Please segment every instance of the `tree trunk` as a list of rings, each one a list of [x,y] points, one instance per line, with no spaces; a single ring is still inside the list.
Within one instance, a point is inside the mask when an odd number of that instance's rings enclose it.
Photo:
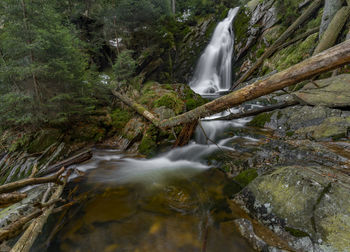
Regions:
[[[51,176],[47,177],[37,178],[29,178],[21,180],[11,183],[0,186],[0,193],[3,193],[12,192],[26,186],[33,185],[42,184],[52,182],[57,182],[59,178],[65,170],[63,167],[62,169],[55,174]]]
[[[350,14],[350,7],[347,6],[342,8],[338,11],[334,17],[326,30],[314,52],[314,55],[323,51],[331,47],[335,44],[337,39],[345,24]]]
[[[323,12],[321,24],[319,30],[319,39],[321,39],[323,35],[327,28],[339,9],[341,9],[342,6],[344,1],[342,0],[325,0],[324,8],[324,12]]]
[[[260,66],[264,61],[265,59],[270,57],[273,53],[275,53],[279,46],[290,37],[299,26],[305,22],[321,5],[323,1],[321,0],[315,0],[305,11],[280,37],[280,38],[276,40],[272,46],[267,49],[265,53],[261,56],[249,70],[243,74],[239,80],[232,86],[231,90],[232,90],[240,84],[249,78]]]
[[[138,113],[154,124],[154,125],[158,127],[159,125],[159,120],[156,116],[151,113],[145,108],[141,105],[135,102],[127,97],[122,95],[118,92],[114,90],[112,90],[112,93],[119,99],[126,104],[132,108]]]
[[[67,168],[72,165],[81,163],[91,159],[92,155],[92,151],[90,150],[83,152],[67,159],[62,161],[58,163],[48,167],[45,171],[41,172],[39,172],[39,175],[42,176],[50,174],[58,171],[61,167],[65,167]]]
[[[171,0],[172,12],[174,15],[176,12],[176,0]]]

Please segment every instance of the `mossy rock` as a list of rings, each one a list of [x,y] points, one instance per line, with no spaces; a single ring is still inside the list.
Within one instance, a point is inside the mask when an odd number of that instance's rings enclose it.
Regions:
[[[248,126],[260,127],[264,127],[266,123],[270,122],[271,120],[272,113],[263,113],[254,117],[254,118],[250,123],[249,121]]]
[[[154,102],[154,107],[157,108],[164,106],[165,107],[169,109],[171,109],[176,113],[174,114],[179,114],[184,111],[185,105],[183,101],[179,98],[177,94],[173,92],[170,92],[165,94]]]

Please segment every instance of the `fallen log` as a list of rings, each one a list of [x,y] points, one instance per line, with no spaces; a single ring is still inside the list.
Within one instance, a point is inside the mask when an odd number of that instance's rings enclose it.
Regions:
[[[173,147],[181,147],[187,145],[191,139],[194,132],[198,124],[198,121],[195,121],[185,124],[177,139]]]
[[[8,240],[15,237],[21,233],[23,231],[26,224],[35,218],[36,218],[42,214],[42,210],[38,209],[40,210],[36,210],[30,214],[19,219],[13,223],[8,226],[4,228],[0,229],[0,242],[6,240]]]
[[[292,35],[296,29],[298,29],[300,25],[304,23],[316,10],[318,10],[321,5],[323,1],[324,0],[315,0],[304,12],[291,26],[289,26],[287,30],[274,42],[272,46],[268,48],[265,52],[254,64],[249,70],[242,75],[236,83],[232,86],[231,90],[233,90],[240,84],[246,80],[259,68],[266,58],[268,58],[277,51],[278,47]]]
[[[114,95],[123,102],[132,108],[139,114],[144,117],[151,122],[156,126],[158,126],[159,122],[159,120],[156,116],[149,112],[146,108],[130,99],[128,97],[124,96],[115,90],[112,90],[113,95]]]
[[[319,43],[314,52],[314,55],[323,51],[331,47],[335,44],[337,39],[343,28],[350,14],[350,6],[345,6],[347,7],[342,7],[335,15],[325,31]]]
[[[291,40],[277,47],[276,51],[280,50],[281,49],[285,48],[292,44],[293,44],[318,32],[319,30],[319,28],[317,27],[312,29],[311,29],[302,34]]]
[[[66,167],[67,168],[72,165],[81,163],[91,159],[92,155],[93,155],[91,150],[90,150],[83,152],[67,159],[55,164],[50,166],[44,171],[38,173],[39,176],[44,176],[53,173],[57,171],[62,167]]]
[[[55,204],[51,204],[50,206],[46,208],[40,216],[32,222],[14,246],[10,251],[11,252],[29,252],[47,220],[53,211]],[[65,177],[63,184],[59,185],[54,193],[53,193],[48,202],[52,202],[60,198],[69,176],[70,176],[70,172],[68,171],[67,175]]]
[[[27,197],[27,194],[23,193],[3,193],[1,194],[0,195],[0,208],[3,208],[18,202],[22,200]]]
[[[63,166],[58,172],[53,175],[48,177],[34,178],[29,178],[10,183],[6,184],[0,186],[0,193],[3,193],[12,192],[26,186],[33,185],[48,183],[53,182],[57,183],[59,179],[59,178],[65,170],[65,169]]]
[[[294,106],[299,104],[299,102],[294,100],[292,101],[284,102],[260,108],[252,109],[251,110],[240,113],[232,114],[222,117],[213,119],[205,119],[201,121],[206,121],[225,120],[231,120],[243,118],[247,117],[254,116],[258,115],[262,113],[269,112],[279,109],[288,108],[286,107]]]
[[[231,108],[246,102],[298,83],[302,81],[311,79],[312,77],[337,68],[342,66],[350,62],[350,39],[344,42],[293,66],[281,72],[275,74],[263,80],[258,81],[241,89],[219,98],[185,113],[162,121],[155,126],[162,128],[170,128],[179,125],[189,123]]]

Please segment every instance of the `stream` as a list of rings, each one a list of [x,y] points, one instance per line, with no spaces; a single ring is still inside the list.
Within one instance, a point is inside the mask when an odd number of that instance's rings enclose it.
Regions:
[[[238,186],[220,169],[220,156],[235,153],[238,146],[254,144],[260,140],[248,134],[237,135],[233,132],[249,130],[245,125],[250,118],[230,121],[213,121],[203,120],[196,130],[194,139],[186,146],[166,151],[150,159],[145,159],[128,155],[117,150],[105,149],[95,149],[93,158],[88,162],[75,167],[86,174],[83,180],[76,178],[79,188],[75,194],[85,198],[71,213],[72,217],[59,233],[49,247],[48,251],[209,251],[254,251],[251,246],[240,234],[234,223],[235,219],[241,218],[232,207],[228,201],[233,194],[232,190]],[[228,90],[231,85],[232,58],[234,38],[232,28],[232,22],[238,11],[238,7],[229,11],[227,18],[218,24],[211,41],[201,57],[190,85],[193,90],[202,95],[209,95]],[[205,119],[210,119],[239,111],[233,109]]]

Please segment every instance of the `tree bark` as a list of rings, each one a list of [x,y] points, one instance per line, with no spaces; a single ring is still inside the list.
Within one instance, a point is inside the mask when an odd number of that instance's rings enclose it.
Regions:
[[[138,113],[151,122],[156,126],[159,127],[159,120],[155,115],[151,113],[145,108],[142,105],[138,104],[132,100],[125,96],[124,96],[115,90],[112,90],[112,93],[119,99],[126,104],[132,108]]]
[[[3,208],[18,202],[22,200],[27,197],[27,194],[23,193],[2,193],[4,194],[0,194],[0,208]]]
[[[65,168],[61,168],[58,172],[53,175],[48,177],[36,178],[29,178],[21,180],[11,183],[0,186],[0,193],[3,193],[12,192],[26,186],[33,185],[42,184],[52,182],[57,182],[62,173],[65,171]]]
[[[338,11],[334,17],[326,30],[314,52],[314,55],[323,51],[333,46],[335,43],[347,20],[350,14],[350,7],[347,6],[342,8]]]
[[[38,176],[39,175],[42,176],[47,175],[53,173],[57,171],[62,167],[66,167],[67,168],[72,165],[81,163],[91,159],[92,155],[92,151],[90,150],[83,152],[67,159],[62,161],[58,163],[48,167],[45,171],[39,172]]]
[[[213,119],[203,120],[206,121],[225,120],[231,120],[243,118],[253,116],[259,115],[259,114],[285,108],[292,106],[298,105],[300,103],[297,101],[287,101],[289,102],[284,102],[260,108],[253,109],[241,113],[231,114],[227,116]]]
[[[232,86],[231,90],[232,90],[240,84],[249,78],[260,66],[264,61],[265,59],[270,57],[273,53],[275,53],[279,46],[290,37],[299,26],[305,22],[321,5],[323,1],[321,0],[315,0],[305,11],[280,37],[280,38],[275,41],[272,46],[268,48],[264,54],[260,57],[248,71],[244,73],[238,81]]]

